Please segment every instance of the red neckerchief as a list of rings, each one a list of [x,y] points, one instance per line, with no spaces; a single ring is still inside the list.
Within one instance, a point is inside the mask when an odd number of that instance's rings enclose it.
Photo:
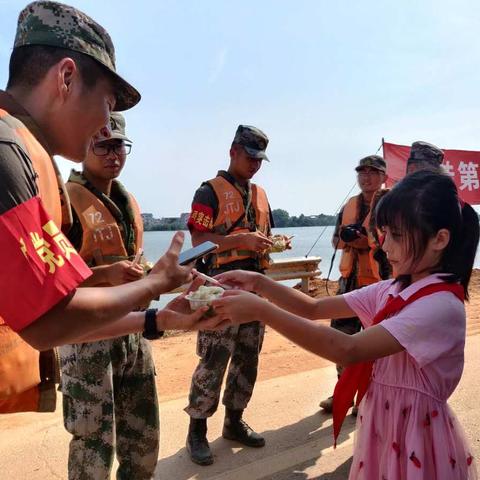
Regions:
[[[358,406],[363,397],[366,392],[370,382],[374,361],[368,361],[355,364],[346,368],[340,377],[334,390],[333,405],[334,446],[336,446],[337,439],[346,414],[352,404],[356,393],[356,405]],[[373,320],[372,326],[378,324],[386,318],[402,310],[404,307],[418,299],[441,291],[450,291],[463,302],[464,300],[464,290],[462,286],[458,284],[451,284],[442,282],[440,283],[430,284],[420,289],[405,300],[399,295],[394,297],[390,295],[384,307],[377,312]]]

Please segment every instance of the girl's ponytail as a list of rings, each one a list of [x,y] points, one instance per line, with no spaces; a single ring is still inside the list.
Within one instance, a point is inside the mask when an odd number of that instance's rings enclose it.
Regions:
[[[456,276],[464,288],[465,298],[468,299],[468,287],[475,258],[480,233],[479,218],[475,210],[467,203],[460,202],[462,220],[462,224],[458,235],[452,246],[452,254],[449,267],[450,272]]]

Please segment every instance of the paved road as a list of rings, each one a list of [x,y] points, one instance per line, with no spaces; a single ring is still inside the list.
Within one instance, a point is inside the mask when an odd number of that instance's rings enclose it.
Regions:
[[[318,401],[332,390],[335,380],[335,367],[328,367],[262,381],[257,384],[254,396],[245,417],[252,426],[265,434],[267,446],[261,449],[238,448],[235,444],[221,438],[222,411],[218,412],[210,421],[208,434],[216,459],[214,465],[207,467],[198,467],[189,461],[184,445],[188,422],[188,417],[182,410],[186,403],[185,397],[161,403],[162,443],[156,478],[172,480],[258,480],[262,479],[281,480],[334,480],[345,479],[348,473],[353,444],[354,421],[350,416],[346,421],[338,448],[332,449],[331,418],[318,412]],[[68,445],[68,437],[63,428],[59,409],[55,414],[22,414],[0,417],[0,479],[40,480],[66,478],[66,461]],[[477,373],[480,362],[480,334],[467,337],[465,372],[460,385],[450,402],[464,426],[473,448],[474,458],[480,458],[480,384]]]

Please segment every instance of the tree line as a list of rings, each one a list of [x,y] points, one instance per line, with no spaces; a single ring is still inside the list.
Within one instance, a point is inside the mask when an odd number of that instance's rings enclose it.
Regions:
[[[274,209],[272,213],[275,225],[276,228],[297,227],[322,226],[331,226],[335,225],[336,219],[336,215],[327,215],[323,214],[308,216],[301,214],[298,216],[290,216],[286,210],[280,209]]]
[[[174,231],[187,230],[187,226],[186,226],[185,222],[178,219],[178,221],[169,222],[168,224],[164,224],[146,225],[144,223],[144,231]]]
[[[276,228],[299,227],[322,226],[331,226],[335,225],[336,219],[336,215],[327,215],[323,214],[308,216],[301,214],[298,216],[290,216],[286,210],[280,209],[272,209],[272,214]],[[172,231],[185,230],[187,229],[184,221],[179,218],[168,223],[167,224],[145,225],[145,231]]]

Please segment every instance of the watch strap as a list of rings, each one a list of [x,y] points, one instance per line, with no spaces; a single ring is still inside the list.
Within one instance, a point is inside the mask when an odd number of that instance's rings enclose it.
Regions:
[[[156,318],[158,309],[147,309],[145,312],[145,321],[144,326],[143,337],[149,340],[154,340],[160,338],[164,335],[164,331],[159,331],[157,328]]]

